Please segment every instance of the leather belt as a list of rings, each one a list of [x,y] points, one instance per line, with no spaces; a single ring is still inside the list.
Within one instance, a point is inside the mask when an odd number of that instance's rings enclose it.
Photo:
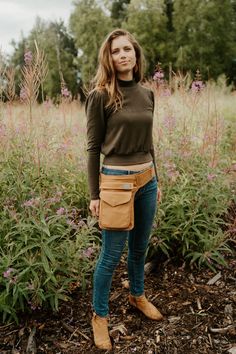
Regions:
[[[114,181],[123,183],[124,184],[124,189],[128,189],[130,189],[128,185],[130,183],[133,183],[133,186],[137,188],[141,188],[142,187],[147,183],[155,176],[155,172],[154,167],[150,167],[142,172],[138,172],[133,174],[127,175],[108,175],[101,173],[100,174],[100,182],[103,183]],[[127,188],[125,186],[127,184]]]

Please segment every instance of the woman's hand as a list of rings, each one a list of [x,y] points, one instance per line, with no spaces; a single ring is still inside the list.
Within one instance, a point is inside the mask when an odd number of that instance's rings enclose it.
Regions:
[[[99,214],[99,211],[100,199],[95,199],[97,200],[92,200],[91,199],[89,208],[93,216],[97,216],[98,218]]]
[[[158,202],[160,203],[162,199],[162,193],[160,188],[158,188],[157,199]]]

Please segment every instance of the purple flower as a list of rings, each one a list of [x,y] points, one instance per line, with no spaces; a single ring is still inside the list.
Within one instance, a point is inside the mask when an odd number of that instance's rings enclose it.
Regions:
[[[24,60],[26,65],[30,65],[32,61],[33,57],[32,52],[30,51],[26,51],[28,52],[25,52],[24,56]]]
[[[180,174],[179,171],[178,171],[171,170],[167,172],[168,177],[173,181],[175,181]]]
[[[44,101],[44,106],[48,109],[52,107],[53,107],[53,103],[51,99],[48,99]]]
[[[67,87],[63,87],[61,90],[61,95],[64,97],[70,97],[71,94]]]
[[[60,216],[65,214],[65,210],[66,211],[64,207],[59,208],[56,212],[56,214]]]
[[[83,251],[83,255],[88,258],[90,258],[93,253],[94,253],[94,249],[92,247],[88,247],[87,249]]]
[[[164,77],[164,73],[162,71],[159,71],[155,72],[155,73],[153,77],[154,81],[155,80],[163,79]]]
[[[201,80],[196,80],[192,82],[191,88],[192,92],[198,92],[202,91],[205,86]]]
[[[4,272],[3,275],[4,278],[8,278],[12,275],[10,274],[16,269],[10,268]]]
[[[213,179],[217,177],[217,175],[215,174],[208,174],[207,179],[208,181],[212,181]]]
[[[85,226],[87,224],[82,220],[81,219],[78,223],[78,227],[81,228]]]
[[[60,202],[61,198],[59,197],[51,197],[53,198],[48,198],[47,201],[49,204],[53,204],[59,202]]]
[[[173,151],[168,149],[167,149],[163,152],[163,156],[166,157],[171,157],[173,155]]]
[[[32,198],[28,200],[23,203],[22,206],[29,207],[38,206],[39,204],[39,198]]]

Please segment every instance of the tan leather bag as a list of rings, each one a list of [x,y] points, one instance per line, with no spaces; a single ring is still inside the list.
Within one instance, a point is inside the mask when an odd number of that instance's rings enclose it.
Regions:
[[[134,199],[136,191],[140,188],[154,177],[155,173],[153,168],[149,168],[142,172],[129,175],[108,175],[100,174],[100,199],[99,222],[100,229],[117,230],[131,230],[134,226]]]

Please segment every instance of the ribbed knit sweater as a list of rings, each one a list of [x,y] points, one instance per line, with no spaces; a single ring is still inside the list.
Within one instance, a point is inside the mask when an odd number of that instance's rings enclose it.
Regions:
[[[87,119],[87,141],[88,163],[88,180],[91,199],[99,199],[99,184],[100,162],[100,154],[104,155],[103,163],[109,165],[114,165],[121,166],[145,163],[151,161],[155,162],[152,134],[154,103],[154,95],[151,90],[134,81],[126,81],[118,80],[119,88],[123,96],[123,104],[122,108],[115,112],[110,108],[105,108],[108,97],[107,91],[102,92],[94,90],[89,94],[86,101],[85,108]]]

